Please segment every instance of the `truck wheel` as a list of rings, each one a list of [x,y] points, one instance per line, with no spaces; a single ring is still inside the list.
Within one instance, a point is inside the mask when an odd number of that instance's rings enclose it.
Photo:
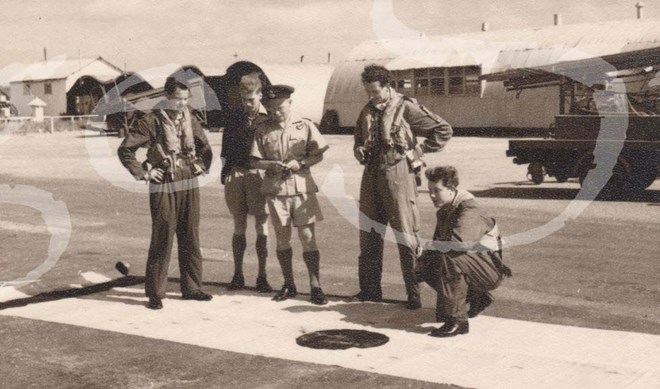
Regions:
[[[588,174],[591,169],[596,168],[593,162],[594,158],[593,154],[589,153],[585,153],[581,155],[576,164],[575,170],[578,176],[579,182],[581,187],[584,187],[584,182]]]
[[[568,174],[566,173],[561,173],[556,175],[555,174],[555,178],[557,182],[562,183],[566,182],[568,179]]]
[[[543,183],[545,175],[545,170],[541,162],[533,162],[528,165],[528,169],[527,176],[534,184],[538,185]]]
[[[654,155],[649,155],[639,152],[630,153],[619,155],[617,162],[612,171],[612,174],[608,181],[601,191],[599,197],[609,199],[618,199],[639,194],[651,185],[657,177],[658,171],[658,163],[659,157]],[[589,170],[594,167],[590,162],[593,160],[588,158],[578,168],[579,181],[582,187]]]

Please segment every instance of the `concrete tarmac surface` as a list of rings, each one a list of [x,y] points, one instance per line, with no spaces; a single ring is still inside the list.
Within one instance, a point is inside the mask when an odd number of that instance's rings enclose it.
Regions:
[[[131,264],[131,275],[143,276],[151,225],[145,184],[134,181],[115,157],[119,138],[85,131],[4,136],[0,150],[0,344],[5,353],[0,360],[0,370],[12,372],[0,387],[229,387],[214,384],[225,377],[232,387],[304,387],[309,379],[327,388],[354,387],[659,388],[660,285],[658,278],[660,181],[656,181],[641,197],[619,201],[573,201],[581,189],[576,181],[535,185],[525,179],[526,167],[514,165],[505,155],[507,139],[454,137],[444,152],[426,155],[427,165],[452,164],[458,168],[462,187],[475,194],[483,208],[497,219],[508,246],[504,254],[515,275],[494,292],[496,300],[481,316],[470,321],[470,334],[450,339],[435,339],[425,335],[433,325],[435,292],[427,287],[422,290],[423,310],[410,313],[400,304],[360,304],[336,296],[327,307],[314,307],[302,296],[279,305],[251,291],[228,293],[225,288],[232,276],[231,221],[219,181],[221,133],[208,134],[216,157],[210,174],[201,180],[201,238],[206,288],[216,297],[209,303],[180,301],[176,282],[171,283],[164,310],[155,313],[145,309],[141,283],[113,288],[92,289],[121,276],[113,267],[118,260]],[[355,224],[361,168],[352,157],[352,137],[332,134],[324,161],[312,168],[326,220],[316,225],[321,257],[321,283],[327,294],[346,297],[357,292],[358,231]],[[390,335],[390,343],[373,349],[336,351],[302,349],[294,341],[304,331],[341,328],[365,329]],[[382,290],[388,300],[406,299],[394,243],[386,243]],[[424,185],[418,189],[423,239],[431,239],[436,214]],[[245,265],[246,284],[254,286],[257,265],[253,228],[250,220]],[[293,238],[294,270],[300,293],[309,291],[299,243]],[[271,232],[268,271],[270,283],[277,289],[282,281]],[[175,247],[169,277],[178,277]],[[66,218],[55,212],[65,208]]]

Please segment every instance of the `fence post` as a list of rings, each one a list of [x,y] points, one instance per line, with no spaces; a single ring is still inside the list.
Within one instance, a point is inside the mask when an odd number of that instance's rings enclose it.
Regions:
[[[54,133],[54,117],[50,117],[50,132],[51,134]]]

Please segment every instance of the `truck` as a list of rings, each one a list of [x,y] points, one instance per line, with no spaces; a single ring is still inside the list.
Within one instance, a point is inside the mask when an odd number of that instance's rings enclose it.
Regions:
[[[506,89],[520,94],[527,88],[555,87],[559,92],[559,114],[541,139],[511,139],[506,154],[517,165],[528,165],[527,178],[536,184],[542,184],[547,177],[552,177],[558,182],[565,182],[572,178],[577,178],[583,187],[590,172],[609,159],[607,173],[608,178],[600,193],[601,198],[617,198],[638,195],[650,186],[658,176],[658,168],[660,160],[660,67],[657,51],[641,50],[631,55],[576,61],[539,68],[517,69],[483,77],[489,81],[503,81]]]

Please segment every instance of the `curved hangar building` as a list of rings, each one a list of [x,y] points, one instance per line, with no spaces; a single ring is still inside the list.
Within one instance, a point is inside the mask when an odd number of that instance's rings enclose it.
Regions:
[[[393,73],[392,86],[401,92],[416,99],[431,110],[438,113],[458,129],[547,129],[559,113],[559,84],[509,94],[501,81],[486,82],[482,76],[514,69],[535,67],[660,47],[660,20],[644,20],[634,19],[629,21],[557,25],[531,29],[484,31],[455,35],[371,41],[362,44],[354,49],[343,62],[337,65],[328,85],[323,110],[326,121],[340,127],[354,127],[360,110],[368,100],[361,83],[360,75],[365,65],[373,63],[383,65]]]

